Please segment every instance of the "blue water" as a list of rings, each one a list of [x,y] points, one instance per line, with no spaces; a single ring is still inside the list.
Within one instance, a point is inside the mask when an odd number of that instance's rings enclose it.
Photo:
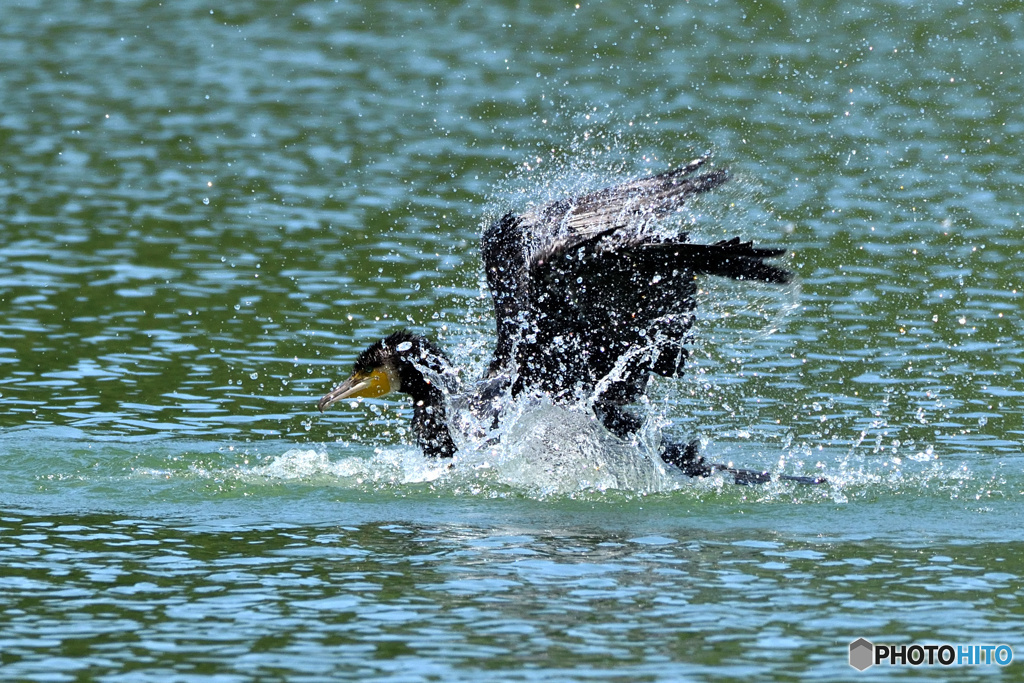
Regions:
[[[865,678],[1022,679],[1022,323],[1021,114],[1024,17],[1015,3],[568,4],[417,5],[397,2],[161,3],[61,1],[0,5],[0,537],[0,681],[506,680],[511,681],[847,680]],[[412,444],[403,402],[375,399],[320,415],[314,406],[368,343],[404,325],[437,338],[472,375],[487,363],[493,328],[476,242],[491,217],[685,162],[708,150],[734,179],[668,225],[708,240],[736,235],[786,249],[798,282],[782,289],[703,281],[688,376],[655,383],[642,406],[648,440],[697,438],[710,460],[828,478],[828,484],[740,487],[720,476],[694,482],[665,467],[646,444],[610,443],[584,412],[521,404],[503,426],[504,444],[464,450],[452,469],[424,459]],[[1018,657],[1010,666],[850,668],[847,646],[861,636],[878,643],[1007,643]]]

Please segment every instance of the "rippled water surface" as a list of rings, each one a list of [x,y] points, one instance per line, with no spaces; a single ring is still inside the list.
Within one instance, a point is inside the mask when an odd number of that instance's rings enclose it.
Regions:
[[[1008,667],[906,668],[906,677],[1019,679],[1024,648],[1022,328],[1024,17],[1015,3],[520,3],[174,2],[24,1],[0,4],[0,538],[0,679],[52,681],[449,680],[638,681],[874,678],[847,665],[849,642],[1008,643],[1018,659]],[[706,281],[688,377],[656,383],[643,410],[652,433],[700,440],[709,458],[786,473],[826,475],[828,485],[738,487],[718,477],[695,482],[670,471],[642,448],[606,448],[583,413],[526,405],[502,448],[462,453],[452,469],[425,460],[410,444],[402,401],[372,401],[318,415],[314,404],[369,342],[405,325],[440,339],[472,376],[486,362],[493,325],[478,259],[478,233],[499,213],[668,168],[709,150],[734,179],[674,220],[703,240],[735,235],[787,248],[799,282],[784,291]]]

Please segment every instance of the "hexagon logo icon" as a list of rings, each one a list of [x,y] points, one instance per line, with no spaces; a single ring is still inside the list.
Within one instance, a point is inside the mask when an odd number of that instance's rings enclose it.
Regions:
[[[860,638],[850,643],[849,649],[849,664],[854,668],[862,672],[873,665],[873,644],[864,638]]]

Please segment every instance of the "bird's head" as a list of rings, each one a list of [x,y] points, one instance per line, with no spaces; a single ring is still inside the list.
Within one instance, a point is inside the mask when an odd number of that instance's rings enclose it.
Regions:
[[[319,400],[318,407],[321,413],[337,401],[352,398],[375,398],[398,392],[409,394],[416,400],[426,400],[431,391],[437,391],[432,379],[425,373],[425,369],[440,375],[450,370],[450,366],[444,353],[425,337],[402,330],[376,342],[360,354],[354,363],[352,375]]]

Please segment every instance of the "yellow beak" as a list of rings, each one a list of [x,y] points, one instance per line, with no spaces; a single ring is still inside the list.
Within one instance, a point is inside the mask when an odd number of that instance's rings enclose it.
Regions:
[[[368,398],[375,398],[383,396],[397,390],[398,386],[397,377],[385,367],[379,367],[368,373],[358,371],[330,392],[322,397],[318,403],[318,408],[322,412],[339,400],[361,397]]]

